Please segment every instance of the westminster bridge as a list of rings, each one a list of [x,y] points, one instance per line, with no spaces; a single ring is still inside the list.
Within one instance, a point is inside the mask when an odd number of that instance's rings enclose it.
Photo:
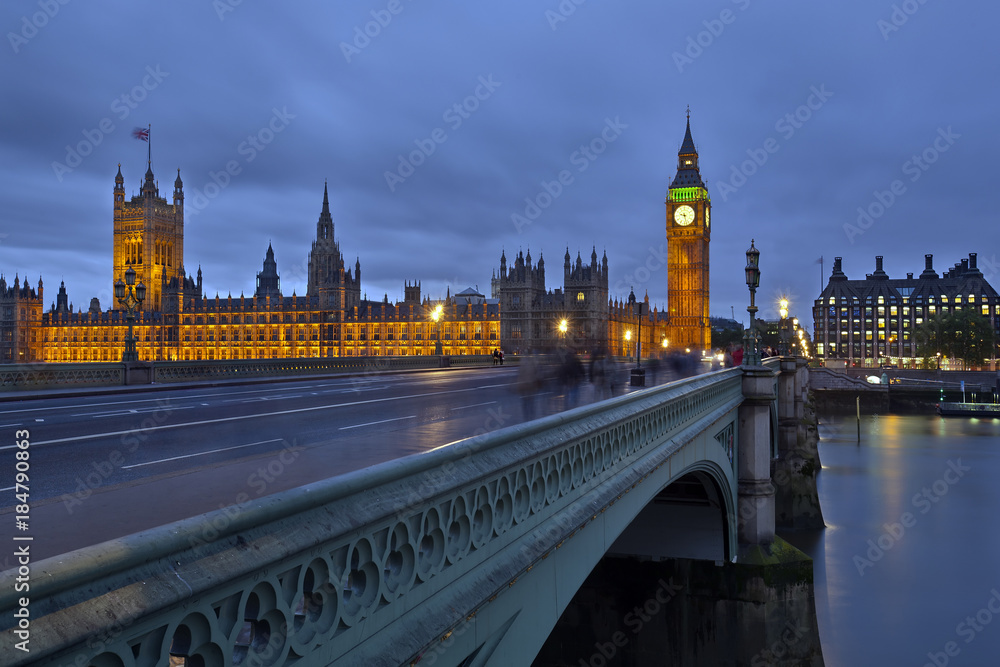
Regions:
[[[784,445],[795,442],[808,384],[804,359],[769,359],[764,366],[726,369],[638,391],[466,439],[433,449],[49,558],[0,574],[3,646],[25,646],[29,653],[6,647],[0,664],[123,666],[158,665],[530,665],[587,576],[608,552],[648,559],[692,556],[724,564],[774,539],[775,501],[770,466]]]

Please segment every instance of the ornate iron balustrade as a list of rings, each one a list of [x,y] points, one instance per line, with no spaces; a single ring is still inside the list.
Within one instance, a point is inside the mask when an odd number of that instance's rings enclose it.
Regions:
[[[306,358],[213,361],[177,361],[157,362],[153,364],[153,381],[159,383],[241,378],[289,376],[336,372],[372,372],[440,367],[441,357],[429,355],[409,356],[351,357]],[[449,366],[483,366],[492,364],[492,357],[485,355],[450,356]]]
[[[124,383],[124,366],[119,363],[39,363],[35,364],[17,364],[0,366],[0,386],[4,389],[59,387],[66,386],[85,386],[120,385]]]
[[[727,516],[734,516],[736,493],[733,428],[742,399],[741,369],[731,369],[639,392],[465,440],[427,452],[49,559],[33,565],[30,572],[31,654],[8,650],[0,662],[18,664],[131,667],[158,664],[212,666],[237,663],[275,665],[325,665],[344,658],[345,664],[396,665],[410,662],[464,623],[628,492],[656,493],[639,485],[666,465],[676,475],[695,468],[710,472],[719,481]],[[17,607],[16,569],[0,574],[0,609]],[[5,647],[16,643],[17,619],[5,611],[0,622]],[[699,461],[687,447],[698,437],[709,449]],[[729,526],[728,542],[735,541],[735,526]]]

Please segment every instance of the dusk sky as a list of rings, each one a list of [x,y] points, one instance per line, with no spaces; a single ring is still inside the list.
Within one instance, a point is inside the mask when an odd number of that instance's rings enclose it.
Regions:
[[[404,280],[421,280],[424,294],[436,299],[476,284],[485,295],[503,249],[511,262],[520,250],[545,259],[548,289],[562,287],[563,254],[608,253],[612,297],[626,298],[631,286],[661,308],[667,302],[664,196],[675,171],[688,106],[703,175],[712,198],[711,314],[746,320],[745,252],[753,237],[761,253],[760,316],[775,317],[778,296],[787,294],[793,314],[805,320],[821,286],[819,257],[825,257],[824,284],[838,255],[849,278],[864,278],[881,254],[891,278],[922,270],[924,253],[932,253],[939,274],[973,252],[991,284],[1000,285],[995,215],[1000,65],[994,33],[1000,9],[992,5],[923,0],[821,3],[735,1],[614,3],[578,0],[490,3],[428,3],[417,0],[257,3],[235,0],[115,3],[38,0],[3,3],[2,75],[0,272],[45,282],[46,308],[64,279],[75,308],[87,308],[92,296],[111,306],[112,190],[120,161],[128,197],[139,192],[148,145],[132,137],[133,128],[151,125],[152,166],[162,195],[170,199],[178,167],[186,190],[184,265],[192,275],[202,266],[206,295],[251,294],[269,242],[273,244],[284,294],[306,292],[306,260],[328,180],[336,235],[348,263],[361,262],[363,292],[372,299],[402,300]]]

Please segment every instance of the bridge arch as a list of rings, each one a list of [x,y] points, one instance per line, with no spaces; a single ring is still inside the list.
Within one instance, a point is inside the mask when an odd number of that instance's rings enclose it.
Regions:
[[[94,665],[115,659],[129,667],[158,661],[158,646],[192,615],[207,622],[202,648],[188,647],[202,656],[231,655],[240,646],[236,625],[268,623],[267,645],[249,644],[248,652],[267,652],[274,664],[323,665],[334,663],[375,665],[428,664],[458,666],[529,664],[587,575],[646,506],[675,482],[699,484],[724,538],[724,559],[736,549],[737,429],[743,374],[738,368],[691,378],[472,438],[422,454],[264,498],[235,511],[223,510],[38,564],[32,586],[36,609],[52,610],[33,620],[33,637],[39,637],[39,664],[60,664],[65,656],[83,655]],[[105,618],[117,618],[126,629],[97,650],[88,643]],[[0,589],[0,607],[10,603],[11,586]],[[257,589],[270,592],[256,597],[258,610],[249,601]]]

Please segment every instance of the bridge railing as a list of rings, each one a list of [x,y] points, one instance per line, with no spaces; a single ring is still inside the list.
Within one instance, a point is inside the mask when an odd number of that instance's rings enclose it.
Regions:
[[[0,365],[0,388],[5,390],[21,388],[45,388],[71,386],[93,386],[120,385],[124,383],[125,367],[122,363],[107,362],[109,363],[50,363],[8,364]]]
[[[742,398],[741,369],[730,369],[652,388],[463,440],[449,445],[42,561],[23,572],[14,569],[0,574],[0,636],[5,647],[26,641],[30,654],[9,648],[0,658],[0,664],[123,666],[170,664],[326,664],[344,658],[345,664],[386,665],[409,664],[474,616],[497,595],[631,490],[656,493],[639,485],[664,465],[688,466],[684,446],[697,437],[706,442],[729,516],[735,513],[737,445],[731,437]],[[31,593],[16,593],[17,576],[28,576]],[[24,606],[31,610],[25,623],[14,612]]]
[[[470,355],[443,357],[434,355],[412,355],[407,356],[336,357],[209,361],[177,361],[155,362],[153,366],[153,381],[159,383],[255,377],[270,377],[342,372],[371,372],[428,368],[435,368],[443,365],[454,366],[481,366],[492,365],[492,357],[488,355]]]

